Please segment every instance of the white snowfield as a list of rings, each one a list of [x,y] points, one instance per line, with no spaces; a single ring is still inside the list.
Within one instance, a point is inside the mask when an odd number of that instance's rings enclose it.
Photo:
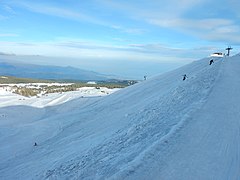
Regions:
[[[1,106],[0,111],[0,179],[96,179],[138,179],[205,180],[211,179],[222,180],[230,179],[235,180],[240,180],[240,56],[237,55],[233,57],[214,58],[214,62],[210,67],[209,62],[210,58],[200,60],[173,71],[134,85],[104,97],[85,102],[80,98],[55,106],[34,106],[30,103],[26,106],[20,105],[14,106],[16,101],[12,101],[12,106]],[[188,77],[185,81],[181,80],[184,73]],[[32,146],[36,141],[39,146]],[[0,99],[2,104],[4,100]]]
[[[26,84],[4,84],[2,85],[7,87],[0,87],[0,107],[9,106],[24,105],[42,108],[49,106],[52,106],[64,103],[71,100],[81,97],[81,98],[98,97],[104,96],[112,93],[120,89],[117,88],[113,89],[109,89],[104,87],[97,89],[94,87],[84,87],[80,88],[76,91],[67,92],[63,93],[57,93],[43,94],[29,98],[12,93],[12,91],[11,87],[15,86],[31,88],[32,85]],[[57,86],[63,86],[67,84],[64,84],[54,83],[59,85]],[[35,83],[35,85],[39,86],[44,83]],[[47,86],[52,86],[53,83],[48,83]],[[84,101],[86,100],[85,98]]]

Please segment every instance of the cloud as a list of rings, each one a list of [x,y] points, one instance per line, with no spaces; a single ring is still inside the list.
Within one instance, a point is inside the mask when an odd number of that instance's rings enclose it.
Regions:
[[[111,26],[112,28],[120,31],[123,32],[131,34],[142,34],[146,32],[146,30],[145,29],[135,28],[127,28],[122,26],[116,25]]]
[[[97,24],[101,24],[103,25],[106,24],[98,19],[86,14],[76,11],[75,11],[65,8],[54,6],[52,6],[48,4],[44,4],[28,2],[17,2],[18,5],[27,9],[30,11],[37,13],[53,16],[69,19],[77,21],[84,21]]]
[[[210,53],[211,49],[206,49],[196,50],[194,46],[192,49],[188,48],[178,48],[185,46],[170,45],[162,43],[156,43],[162,39],[153,37],[157,32],[161,38],[161,30],[171,30],[176,38],[179,38],[173,33],[176,32],[192,37],[196,37],[201,40],[226,42],[227,43],[240,43],[240,28],[236,21],[232,19],[224,17],[218,17],[212,16],[206,17],[205,11],[196,11],[197,17],[186,15],[190,12],[197,10],[197,8],[206,4],[207,0],[185,0],[181,1],[177,0],[160,1],[136,0],[128,1],[106,0],[98,0],[82,2],[78,6],[74,2],[75,7],[70,3],[63,7],[63,4],[57,2],[43,1],[31,1],[23,0],[21,1],[13,0],[14,3],[6,7],[10,12],[12,7],[18,6],[32,12],[68,19],[79,22],[87,22],[107,27],[122,33],[114,35],[118,38],[108,37],[115,42],[98,42],[89,40],[85,41],[70,39],[57,40],[54,42],[42,42],[29,44],[17,43],[12,44],[14,48],[8,47],[10,49],[16,49],[21,53],[20,49],[26,52],[38,54],[61,55],[79,57],[89,56],[96,57],[130,57],[143,57],[147,59],[149,57],[156,59],[162,56],[188,56],[192,53],[192,57],[199,57],[199,52],[206,54]],[[18,36],[13,34],[0,34],[0,36],[5,37]],[[139,36],[138,40],[131,34],[138,35],[146,34],[146,36]],[[90,5],[93,5],[86,10],[84,8]],[[122,36],[123,33],[129,33],[127,36]],[[154,31],[153,36],[150,32]],[[106,11],[106,14],[100,14]],[[138,28],[139,25],[144,28]],[[27,48],[31,49],[29,52]]]
[[[163,19],[165,20],[151,19],[150,18],[149,23],[162,27],[167,28],[171,28],[179,31],[185,34],[194,36],[205,40],[223,42],[232,42],[240,44],[240,39],[238,38],[240,35],[240,25],[236,24],[233,20],[217,18],[203,19],[191,19],[177,18],[175,19]]]
[[[239,9],[240,2],[236,0],[232,0],[228,3],[222,0],[218,3],[219,2],[210,2],[206,0],[185,0],[181,1],[177,0],[159,1],[154,1],[150,2],[146,0],[141,0],[141,3],[136,3],[136,1],[127,1],[129,2],[107,0],[101,1],[106,6],[115,9],[123,14],[127,15],[131,18],[140,21],[166,29],[170,29],[184,34],[204,40],[211,41],[226,42],[224,41],[240,44],[239,38],[240,34],[240,26],[238,20],[240,16]],[[223,6],[224,2],[227,6]],[[233,36],[237,36],[234,40]]]
[[[167,19],[167,18],[163,20],[155,19],[149,19],[149,22],[156,25],[163,27],[183,28],[196,29],[207,30],[211,30],[217,27],[232,25],[234,23],[230,20],[224,19],[187,19],[181,18]]]
[[[226,3],[225,1],[225,6],[226,4],[227,8],[232,10],[234,14],[238,17],[236,18],[240,18],[240,13],[239,9],[240,5],[240,1],[238,0],[230,0]]]
[[[214,18],[214,19],[189,19],[178,18],[174,19],[167,19],[161,20],[153,19],[149,20],[150,23],[163,27],[165,27],[170,28],[168,27],[180,29],[185,29],[188,31],[214,31],[214,33],[238,33],[240,29],[239,25],[235,25],[234,21],[227,19]]]
[[[0,37],[18,37],[20,35],[17,34],[7,33],[3,33],[1,34],[0,32]]]
[[[146,31],[145,30],[138,28],[131,27],[127,27],[122,25],[119,25],[119,23],[108,21],[110,20],[105,18],[101,18],[98,13],[102,14],[99,12],[101,11],[95,10],[94,13],[91,11],[87,13],[86,12],[88,10],[83,10],[85,6],[82,6],[82,8],[76,10],[76,8],[70,7],[72,8],[66,7],[61,7],[58,5],[53,5],[49,3],[39,3],[27,1],[23,1],[19,2],[20,1],[15,2],[14,6],[15,5],[26,9],[32,12],[62,18],[80,22],[85,22],[94,24],[106,27],[126,33],[131,34],[142,34]],[[86,9],[90,10],[86,7]]]
[[[111,9],[113,9],[120,12],[124,14],[128,14],[129,16],[130,17],[143,20],[146,19],[156,18],[163,19],[167,17],[169,18],[173,18],[178,17],[185,13],[188,10],[199,5],[203,3],[207,0],[185,0],[181,1],[177,0],[159,1],[139,0],[141,1],[122,1],[102,0],[98,0],[99,4],[105,5]]]
[[[119,42],[130,42],[131,40],[123,38],[115,37],[111,39],[114,41]]]
[[[95,43],[97,42],[86,41],[80,40],[78,41],[70,39],[69,40],[65,39],[64,41],[59,41],[53,44],[56,46],[68,48],[75,48],[79,50],[86,50],[107,51],[123,53],[129,52],[134,53],[138,53],[150,55],[155,55],[157,54],[163,56],[170,56],[174,54],[184,52],[188,49],[170,47],[166,45],[157,43],[139,44],[133,44],[117,45],[109,44],[106,42],[101,42]]]
[[[207,56],[213,52],[218,51],[219,51],[219,48],[214,46],[200,46],[188,48],[187,46],[181,45],[181,48],[177,47],[173,47],[165,44],[153,43],[151,44],[130,44],[128,45],[134,49],[131,49],[137,52],[140,52],[144,54],[151,54],[160,57],[172,57],[189,58],[193,58],[193,57],[197,58],[201,58],[205,56]]]
[[[4,16],[0,14],[0,20],[5,20],[9,18],[6,16]]]
[[[12,8],[8,5],[5,4],[3,7],[4,10],[11,14],[16,14],[16,12],[12,9],[14,8]]]
[[[179,48],[167,47],[169,46],[165,45],[157,43],[153,43],[151,44],[130,44],[129,47],[133,47],[131,48],[137,49],[143,52],[148,53],[159,53],[163,55],[169,54],[170,52],[170,54],[174,52],[179,52],[185,49]]]
[[[150,62],[176,62],[177,59],[183,62],[190,62],[195,59],[202,58],[203,54],[207,56],[212,53],[213,49],[207,48],[198,49],[180,48],[172,47],[162,44],[153,43],[151,44],[129,44],[118,46],[109,44],[105,42],[95,42],[65,40],[66,41],[44,42],[37,43],[33,42],[32,43],[6,42],[0,42],[0,49],[3,51],[1,52],[20,55],[37,55],[55,57],[75,58],[80,59],[93,59],[98,60],[125,61]]]
[[[14,54],[12,54],[0,52],[0,55],[3,56],[17,56]]]

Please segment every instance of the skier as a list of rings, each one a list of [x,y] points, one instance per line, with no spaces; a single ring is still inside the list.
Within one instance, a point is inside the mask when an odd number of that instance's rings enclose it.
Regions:
[[[37,143],[35,141],[34,146],[37,146]]]
[[[210,66],[212,63],[214,63],[214,60],[212,58],[209,63]]]
[[[183,81],[186,80],[187,76],[185,73],[183,76]]]

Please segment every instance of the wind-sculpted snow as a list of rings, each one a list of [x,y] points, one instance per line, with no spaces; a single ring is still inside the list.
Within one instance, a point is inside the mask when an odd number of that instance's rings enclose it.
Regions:
[[[209,60],[208,58],[193,63],[155,78],[143,82],[122,90],[93,102],[76,110],[77,103],[73,105],[74,111],[68,113],[64,113],[44,119],[45,122],[49,121],[53,122],[61,123],[61,128],[54,128],[58,130],[48,138],[42,139],[41,145],[23,156],[17,157],[6,164],[0,166],[2,177],[9,179],[16,177],[20,177],[24,179],[122,179],[130,177],[136,173],[145,163],[151,157],[159,151],[159,147],[170,146],[179,132],[183,131],[185,126],[195,112],[202,108],[206,101],[220,74],[223,58],[215,59],[214,65],[208,66]],[[187,74],[187,80],[182,81],[182,74]]]

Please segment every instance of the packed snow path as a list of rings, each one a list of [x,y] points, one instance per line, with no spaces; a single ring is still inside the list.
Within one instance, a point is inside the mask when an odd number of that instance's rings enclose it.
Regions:
[[[240,65],[239,56],[231,58],[217,58],[213,65],[209,66],[209,58],[201,60],[155,78],[145,81],[83,106],[76,100],[60,107],[71,107],[73,111],[56,114],[58,107],[54,107],[54,112],[46,108],[47,114],[40,114],[42,118],[23,124],[24,130],[20,129],[14,133],[15,124],[9,122],[1,129],[5,129],[4,135],[0,140],[0,156],[3,160],[0,164],[0,179],[128,179],[239,179],[239,157],[240,115],[239,73]],[[13,148],[15,152],[15,156],[4,157],[4,149]],[[39,140],[39,147],[33,147],[31,135]],[[182,74],[187,74],[187,80],[182,81]],[[0,112],[8,110],[3,108]],[[10,137],[12,142],[7,142]]]

